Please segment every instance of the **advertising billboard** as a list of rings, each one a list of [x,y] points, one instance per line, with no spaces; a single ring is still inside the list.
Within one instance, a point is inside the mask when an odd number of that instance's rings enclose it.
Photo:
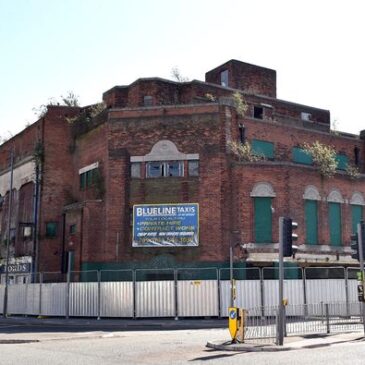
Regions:
[[[189,203],[185,204],[146,204],[133,206],[133,247],[157,247],[170,246],[174,247],[181,246],[190,247],[199,245],[199,205],[196,203]]]

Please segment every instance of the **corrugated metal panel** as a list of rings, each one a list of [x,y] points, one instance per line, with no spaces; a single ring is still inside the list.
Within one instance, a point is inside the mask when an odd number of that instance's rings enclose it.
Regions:
[[[218,284],[216,280],[194,280],[192,281],[178,281],[177,286],[178,292],[178,316],[184,317],[201,316],[219,316],[218,307]]]
[[[101,303],[100,316],[105,317],[133,317],[134,311],[133,304],[134,306],[133,295],[133,282],[101,282]]]
[[[357,315],[361,315],[361,305],[359,301],[358,300],[358,296],[357,289],[358,281],[356,280],[350,279],[347,281],[348,285],[348,299],[349,303],[348,308],[348,315],[352,315],[356,316]]]
[[[41,314],[49,316],[66,316],[66,299],[67,283],[47,283],[41,285]]]
[[[70,294],[69,301],[70,305],[69,310],[69,316],[83,316],[94,317],[98,316],[98,283],[70,283]]]
[[[310,304],[327,303],[342,302],[346,302],[345,279],[308,279],[306,283],[307,303]],[[321,315],[321,313],[317,313],[317,309],[312,309],[313,313],[308,313],[311,315]],[[312,308],[321,308],[317,306]],[[340,314],[346,315],[345,312]],[[309,305],[309,309],[311,308]]]
[[[8,288],[8,314],[24,314],[26,311],[26,289],[27,285],[25,284],[15,284],[13,285],[9,285]]]
[[[261,301],[260,280],[236,280],[236,298],[235,305],[240,308],[244,308],[247,309],[252,308],[256,308],[261,306]],[[230,305],[231,291],[231,285],[229,280],[225,280],[220,282],[220,298],[221,310],[220,314],[223,318],[228,316],[228,309]],[[248,312],[247,316],[250,316],[250,312]],[[254,312],[252,315],[256,315]]]
[[[40,288],[40,284],[27,284],[26,287],[26,310],[25,314],[30,315],[38,315],[39,313],[39,304],[40,306],[39,300]]]
[[[174,281],[152,281],[148,282],[144,281],[145,282],[136,282],[136,317],[170,317],[175,316],[175,308]]]
[[[301,280],[284,280],[283,285],[283,297],[288,300],[287,315],[303,315],[304,294],[303,281]],[[274,315],[279,303],[279,280],[264,280],[263,285],[264,299],[265,315]]]

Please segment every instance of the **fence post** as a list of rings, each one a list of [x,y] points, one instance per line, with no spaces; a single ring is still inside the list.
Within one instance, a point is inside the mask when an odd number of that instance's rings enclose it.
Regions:
[[[178,273],[177,269],[175,269],[173,270],[174,278],[174,292],[175,310],[175,320],[178,320]]]
[[[345,287],[345,291],[346,305],[346,314],[349,318],[350,316],[350,305],[349,294],[348,279],[349,275],[348,274],[348,268],[344,268]]]
[[[97,274],[98,288],[98,301],[97,316],[97,320],[100,320],[101,306],[101,271],[99,270],[97,270]]]
[[[66,295],[65,305],[66,307],[66,319],[69,319],[69,315],[70,307],[69,303],[70,295],[70,287],[71,275],[71,271],[70,268],[67,272],[67,278]]]
[[[217,280],[218,298],[218,318],[221,318],[222,313],[221,308],[221,288],[220,271],[221,273],[220,269],[217,268],[216,270]]]
[[[133,271],[132,269],[133,283],[133,319],[136,319],[136,269],[134,269]]]
[[[330,328],[329,313],[329,305],[327,302],[325,305],[326,324],[327,334],[331,333],[330,332]]]
[[[303,287],[303,291],[304,309],[304,316],[307,317],[308,315],[307,297],[306,279],[306,269],[304,268],[302,268],[302,273]]]
[[[265,316],[264,309],[264,302],[265,304],[264,297],[264,269],[266,268],[259,268],[260,286],[260,296],[261,312],[261,316],[263,317]]]
[[[43,278],[43,274],[41,271],[39,274],[39,285],[40,283],[39,288],[39,316],[43,315],[42,314],[42,290]]]

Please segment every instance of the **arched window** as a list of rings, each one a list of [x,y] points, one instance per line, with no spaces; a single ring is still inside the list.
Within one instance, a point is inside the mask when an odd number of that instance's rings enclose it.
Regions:
[[[318,201],[322,201],[321,200],[320,194],[315,186],[310,185],[305,188],[305,191],[303,196],[304,202],[305,219],[306,239],[306,244],[318,244]]]
[[[276,195],[271,184],[266,182],[262,182],[255,184],[250,194],[253,199],[254,213],[254,225],[255,243],[272,243],[272,200]]]
[[[328,206],[328,218],[329,222],[330,240],[330,244],[334,246],[340,246],[342,243],[342,225],[341,206],[344,202],[343,198],[339,190],[335,189],[330,192],[327,198]]]
[[[352,234],[357,232],[357,225],[363,218],[363,207],[365,204],[364,198],[361,192],[354,192],[350,200],[351,210]]]

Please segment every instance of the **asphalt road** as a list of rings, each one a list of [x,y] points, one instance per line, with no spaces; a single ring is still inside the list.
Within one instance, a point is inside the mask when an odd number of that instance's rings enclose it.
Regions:
[[[87,330],[80,328],[75,328],[70,332],[70,326],[59,326],[56,332],[54,326],[46,327],[3,324],[0,328],[3,337],[8,336],[19,338],[26,337],[40,340],[41,342],[4,344],[0,344],[1,355],[0,360],[1,365],[16,364],[63,365],[67,364],[88,365],[120,364],[130,365],[139,364],[143,365],[192,364],[215,364],[220,365],[239,364],[262,365],[266,364],[275,365],[289,364],[334,365],[338,364],[349,365],[365,364],[365,345],[363,341],[356,340],[334,344],[321,345],[315,342],[307,348],[282,352],[233,352],[212,350],[205,347],[207,341],[229,338],[227,329],[210,329],[134,331],[101,330],[93,331],[87,326]]]

